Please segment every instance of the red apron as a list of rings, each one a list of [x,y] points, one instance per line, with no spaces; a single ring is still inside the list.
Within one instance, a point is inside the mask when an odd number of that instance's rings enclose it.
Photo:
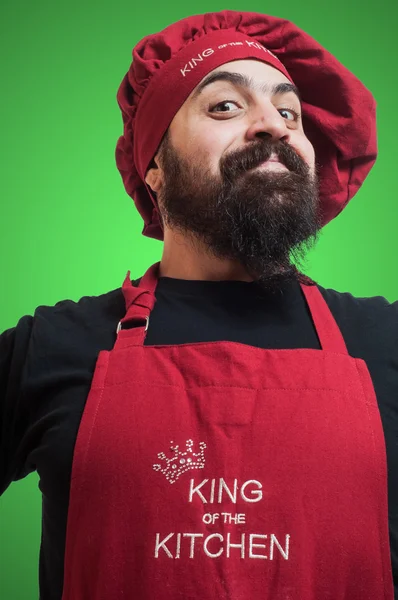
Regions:
[[[77,438],[74,453],[67,530],[63,600],[394,600],[388,529],[386,461],[384,438],[375,393],[365,361],[350,357],[341,334],[317,286],[302,286],[322,349],[267,350],[231,341],[144,346],[145,333],[154,304],[159,262],[148,270],[137,288],[132,285],[128,274],[122,287],[128,312],[119,325],[114,350],[100,352]]]

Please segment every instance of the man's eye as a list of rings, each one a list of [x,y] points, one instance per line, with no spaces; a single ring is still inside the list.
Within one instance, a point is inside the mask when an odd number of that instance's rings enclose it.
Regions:
[[[228,109],[224,110],[223,107],[225,107],[229,105],[234,105],[239,108],[238,104],[236,102],[232,101],[222,101],[212,107],[209,108],[210,112],[230,112],[232,111]],[[221,106],[221,110],[215,110],[219,108],[220,108]]]
[[[282,117],[288,120],[293,121],[297,121],[300,117],[300,115],[296,110],[288,108],[284,108],[282,109],[278,109]]]

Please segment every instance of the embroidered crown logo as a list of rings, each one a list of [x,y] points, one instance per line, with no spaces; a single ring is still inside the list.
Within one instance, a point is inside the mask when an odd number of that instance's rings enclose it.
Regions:
[[[193,450],[194,441],[190,439],[186,441],[186,450],[179,452],[179,445],[173,445],[174,441],[170,442],[170,450],[173,454],[168,458],[164,452],[159,452],[158,457],[162,462],[162,464],[153,464],[153,470],[162,472],[167,480],[172,484],[184,473],[189,470],[200,469],[204,468],[205,464],[205,460],[204,451],[206,447],[206,442],[199,442],[199,451],[195,453]]]

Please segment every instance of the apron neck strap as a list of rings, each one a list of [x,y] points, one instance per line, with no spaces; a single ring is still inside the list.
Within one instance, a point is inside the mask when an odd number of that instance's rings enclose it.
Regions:
[[[159,275],[160,261],[149,268],[141,279],[138,286],[134,286],[130,279],[130,271],[128,271],[122,287],[126,308],[126,313],[117,326],[118,341],[123,345],[123,340],[128,340],[128,344],[143,345],[148,327],[150,314],[156,302],[155,293]],[[338,326],[327,304],[317,286],[300,284],[305,299],[308,305],[309,311],[318,336],[321,347],[324,351],[348,354],[345,342]]]
[[[130,271],[128,271],[122,286],[122,290],[125,301],[126,311],[125,315],[118,324],[116,332],[118,336],[117,342],[123,340],[128,333],[129,344],[143,345],[148,327],[150,314],[156,302],[155,291],[159,275],[159,261],[150,267],[141,279],[138,286],[134,286],[130,279]]]
[[[315,327],[322,351],[339,353],[348,355],[348,351],[342,334],[326,302],[320,291],[316,285],[308,285],[300,284],[310,312],[313,323]]]

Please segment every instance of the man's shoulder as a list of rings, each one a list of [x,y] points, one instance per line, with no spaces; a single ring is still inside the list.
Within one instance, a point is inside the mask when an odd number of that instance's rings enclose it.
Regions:
[[[392,349],[398,350],[398,300],[391,302],[385,297],[380,295],[367,297],[356,296],[351,293],[323,287],[317,284],[317,286],[329,307],[348,344],[356,349],[365,348],[371,353],[377,352],[380,356],[384,349],[390,354]]]
[[[363,297],[354,295],[350,292],[339,291],[331,288],[326,288],[317,284],[318,289],[319,289],[329,306],[339,309],[348,313],[355,313],[364,316],[380,318],[391,318],[398,313],[398,300],[391,302],[384,296],[379,295]]]
[[[65,299],[59,301],[53,305],[39,305],[34,312],[31,322],[31,330],[34,348],[51,346],[61,352],[68,348],[75,347],[77,352],[87,351],[91,347],[95,350],[105,348],[109,348],[113,345],[118,323],[125,313],[125,302],[121,287],[96,295],[82,295],[79,300]]]
[[[112,315],[116,317],[120,315],[124,308],[124,300],[121,288],[119,288],[97,295],[87,295],[81,296],[79,300],[65,299],[59,301],[52,305],[39,305],[34,312],[34,319],[38,320],[50,318],[61,322],[64,321],[84,322],[88,320],[96,319],[100,316],[108,315],[110,319]]]

